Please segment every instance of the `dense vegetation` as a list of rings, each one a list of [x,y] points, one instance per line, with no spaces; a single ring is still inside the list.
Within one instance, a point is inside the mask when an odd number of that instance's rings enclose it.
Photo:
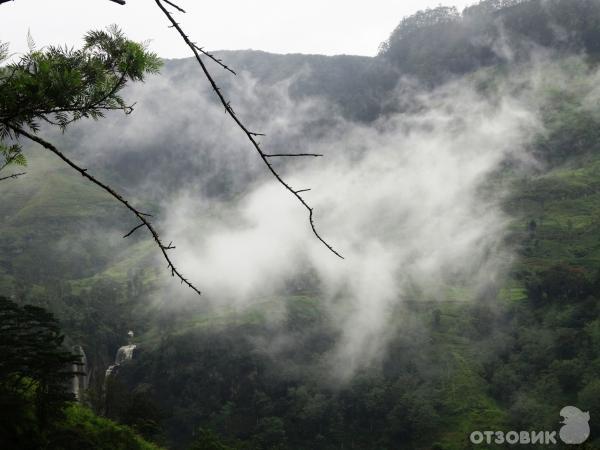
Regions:
[[[488,0],[459,13],[453,8],[435,8],[404,19],[386,42],[377,58],[280,56],[242,52],[229,55],[266,84],[288,77],[306,64],[319,68],[310,83],[301,78],[291,88],[293,96],[327,96],[338,103],[347,120],[370,121],[400,106],[384,103],[401,77],[415,77],[428,89],[451,78],[464,77],[492,99],[542,51],[559,63],[534,83],[520,79],[512,89],[532,91],[531,100],[538,102],[544,131],[532,137],[531,150],[539,164],[530,172],[509,161],[486,186],[509,191],[501,206],[513,220],[506,241],[517,256],[505,279],[481,292],[470,292],[451,285],[443,301],[417,295],[394,314],[396,328],[384,355],[343,384],[330,372],[329,357],[337,339],[335,320],[321,303],[319,288],[308,277],[283,296],[267,300],[241,313],[211,309],[197,302],[174,308],[162,301],[148,302],[162,280],[160,270],[152,264],[149,242],[139,239],[121,247],[105,245],[106,229],[124,219],[106,197],[46,161],[26,188],[2,185],[4,200],[0,206],[0,289],[18,302],[46,306],[60,317],[69,342],[82,344],[95,371],[87,402],[103,419],[83,407],[60,404],[54,430],[78,445],[57,448],[149,448],[131,430],[158,444],[176,448],[209,449],[466,449],[471,430],[555,430],[562,405],[574,404],[591,413],[592,436],[586,448],[599,448],[600,396],[600,106],[585,101],[594,87],[600,38],[600,2],[593,0],[510,1]],[[139,333],[139,349],[109,385],[109,396],[103,392],[103,372],[130,328]],[[151,166],[166,155],[160,150],[116,159],[105,166],[119,184],[137,163]],[[12,419],[37,422],[33,397],[16,389],[21,412]],[[164,169],[176,173],[195,170],[185,158]],[[187,62],[169,61],[166,71],[186,66]],[[272,310],[286,309],[274,322]],[[6,300],[12,311],[26,311]],[[53,322],[44,311],[30,310]],[[228,187],[217,185],[218,196]]]
[[[486,0],[467,8],[461,13],[454,7],[439,7],[420,12],[403,20],[380,49],[380,56],[397,65],[403,73],[414,75],[427,82],[434,83],[447,80],[449,76],[464,74],[481,67],[526,61],[542,49],[548,49],[560,53],[576,53],[582,51],[594,54],[600,50],[600,4],[593,0]]]
[[[30,450],[45,449],[80,449],[86,447],[102,449],[152,449],[156,447],[144,441],[129,429],[97,416],[83,406],[73,405],[74,397],[68,390],[74,373],[82,370],[80,356],[63,349],[64,337],[54,316],[41,308],[28,305],[22,307],[0,296],[0,444],[2,448]]]

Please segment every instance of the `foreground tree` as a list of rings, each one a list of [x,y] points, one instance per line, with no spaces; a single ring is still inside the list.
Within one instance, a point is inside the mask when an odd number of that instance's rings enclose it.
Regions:
[[[18,444],[22,440],[30,442],[32,437],[27,435],[35,430],[42,434],[51,420],[59,419],[60,412],[67,402],[73,400],[73,395],[68,392],[66,388],[74,373],[68,369],[81,362],[79,356],[66,351],[63,347],[64,337],[54,316],[41,308],[30,306],[22,307],[7,299],[0,296],[0,435],[8,447],[2,448],[19,448]],[[33,418],[30,410],[33,405]]]
[[[64,131],[68,125],[83,118],[100,119],[106,110],[121,110],[128,114],[134,109],[125,103],[120,93],[128,82],[144,81],[145,76],[150,73],[157,73],[161,65],[160,59],[141,44],[128,40],[116,26],[111,26],[105,31],[91,31],[84,38],[84,48],[76,50],[52,46],[44,50],[38,50],[30,37],[30,52],[17,61],[1,68],[0,89],[0,136],[3,140],[20,135],[20,130],[26,127],[36,133],[41,121],[58,127]],[[0,49],[0,62],[7,58],[8,47],[5,43]],[[12,145],[13,153],[20,153],[19,145]]]

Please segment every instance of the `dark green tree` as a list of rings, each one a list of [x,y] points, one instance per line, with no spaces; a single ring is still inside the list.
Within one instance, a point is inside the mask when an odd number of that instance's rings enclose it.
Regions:
[[[31,306],[20,306],[4,297],[0,298],[0,439],[8,444],[17,445],[22,439],[30,443],[37,431],[41,437],[51,421],[60,418],[60,413],[67,402],[74,399],[67,387],[74,373],[72,367],[80,362],[80,357],[62,348],[64,337],[54,316],[42,308]]]
[[[64,131],[68,125],[83,118],[102,118],[106,110],[121,110],[129,114],[133,107],[126,104],[120,93],[129,81],[143,81],[147,73],[157,73],[161,65],[160,59],[141,44],[129,40],[115,25],[105,30],[89,32],[84,38],[84,46],[80,49],[50,46],[42,50],[36,50],[33,40],[29,39],[30,51],[18,60],[0,67],[0,143],[3,160],[0,164],[0,169],[12,164],[26,164],[19,144],[11,142],[11,138],[18,138],[26,128],[37,134],[41,122],[56,126]],[[0,47],[0,62],[5,61],[8,55],[8,46],[3,43]]]

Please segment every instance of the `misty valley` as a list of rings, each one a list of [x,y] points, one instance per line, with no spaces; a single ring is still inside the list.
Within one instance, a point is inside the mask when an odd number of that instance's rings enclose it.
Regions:
[[[28,37],[29,53],[16,57],[0,39],[0,449],[348,450],[452,450],[508,448],[600,449],[600,0],[482,0],[464,8],[438,6],[401,18],[375,56],[279,54],[250,50],[207,52],[186,38],[203,30],[181,29],[166,0],[155,0],[195,57],[164,60],[114,26],[88,33],[81,49],[56,48]]]

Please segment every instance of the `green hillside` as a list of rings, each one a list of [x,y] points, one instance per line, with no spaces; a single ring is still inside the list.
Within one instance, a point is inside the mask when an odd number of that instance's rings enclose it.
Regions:
[[[342,306],[333,309],[317,277],[310,270],[276,294],[217,307],[219,296],[173,299],[169,277],[152,241],[142,231],[125,240],[121,237],[137,223],[105,194],[36,148],[28,149],[29,175],[0,184],[0,294],[20,304],[39,305],[57,314],[67,345],[82,345],[93,373],[85,402],[63,407],[64,416],[56,426],[80,448],[247,450],[293,449],[458,450],[489,447],[470,444],[471,431],[557,430],[562,406],[575,405],[592,416],[589,442],[571,448],[600,449],[600,265],[600,104],[596,86],[599,76],[600,0],[505,1],[487,0],[461,13],[448,7],[428,10],[403,20],[374,58],[271,55],[260,52],[223,52],[267,86],[285,79],[309,64],[316,75],[290,85],[293,97],[327,99],[356,127],[376,127],[392,114],[412,114],[416,98],[448,94],[435,90],[449,81],[453,90],[467,84],[491,104],[503,105],[507,98],[526,103],[539,122],[529,133],[526,148],[502,161],[481,185],[481,196],[492,196],[508,222],[502,240],[507,251],[498,278],[479,289],[461,280],[426,280],[438,289],[434,296],[418,285],[386,313],[392,326],[370,349],[373,358],[350,375],[336,372],[336,345],[343,337],[344,293],[335,298]],[[123,149],[108,163],[98,163],[95,172],[134,198],[142,210],[161,215],[161,194],[178,192],[205,167],[210,174],[193,188],[224,203],[255,187],[253,177],[230,172],[231,161],[219,164],[194,159],[203,149],[177,139],[176,131],[165,130],[165,139],[178,142],[167,150],[154,142],[147,153]],[[133,329],[137,349],[105,387],[104,373]],[[183,83],[191,61],[167,61],[166,74]],[[78,134],[62,141],[74,155],[86,154]],[[139,192],[145,177],[165,191]],[[161,167],[161,179],[138,167]],[[33,418],[33,403],[25,409],[24,417]],[[235,190],[227,180],[240,176]]]

